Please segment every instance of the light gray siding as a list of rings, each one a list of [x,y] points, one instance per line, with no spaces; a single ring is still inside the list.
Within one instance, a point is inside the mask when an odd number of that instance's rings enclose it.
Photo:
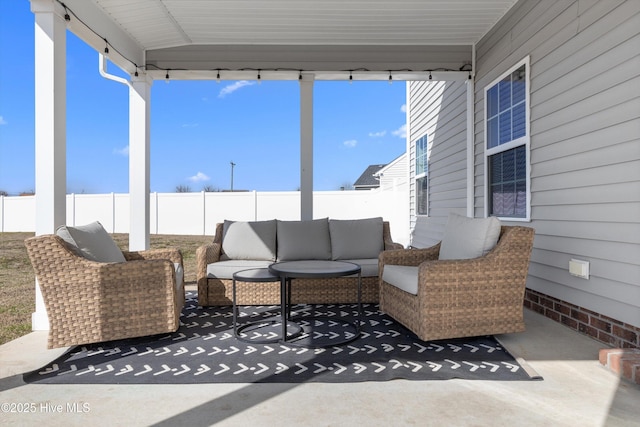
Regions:
[[[475,108],[475,214],[482,217],[484,211],[484,87],[526,56],[530,57],[530,94],[531,224],[537,231],[527,287],[635,326],[640,326],[640,1],[605,1],[583,0],[553,2],[549,1],[521,0],[507,14],[477,45]],[[568,267],[571,257],[589,261],[591,277],[587,280],[570,276]]]
[[[412,237],[412,245],[420,247],[429,246],[439,241],[449,212],[456,212],[462,215],[466,215],[466,116],[466,108],[467,86],[466,82],[409,82],[409,134],[411,143],[409,153],[411,196],[410,202],[412,227],[415,231]],[[428,216],[417,216],[416,211],[415,186],[415,141],[426,134],[428,142]]]

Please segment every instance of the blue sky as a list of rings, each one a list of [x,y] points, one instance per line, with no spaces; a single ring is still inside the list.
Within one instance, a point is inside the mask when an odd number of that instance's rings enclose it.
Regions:
[[[193,191],[201,191],[205,186],[223,190],[230,188],[232,160],[234,164],[234,190],[291,191],[299,188],[299,85],[297,81],[240,81],[155,81],[151,90],[151,191],[172,192],[179,186],[187,186]],[[381,82],[316,82],[314,88],[314,190],[338,190],[341,186],[353,184],[368,165],[390,163],[405,151],[405,84]],[[98,53],[68,32],[67,43],[67,193],[128,193],[128,87],[102,78],[98,71]],[[0,16],[0,189],[12,195],[35,190],[34,151],[34,18],[27,0],[2,0]],[[117,73],[117,68],[111,64],[108,71]]]

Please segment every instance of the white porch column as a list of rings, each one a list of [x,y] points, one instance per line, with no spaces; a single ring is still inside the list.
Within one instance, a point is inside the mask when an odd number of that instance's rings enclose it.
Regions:
[[[313,219],[313,96],[314,76],[305,74],[300,81],[300,166],[301,218],[301,220],[309,220]]]
[[[467,172],[466,176],[467,192],[467,216],[473,218],[475,215],[475,208],[474,204],[475,200],[475,168],[475,140],[474,136],[475,132],[474,122],[475,102],[475,87],[473,79],[469,79],[466,85],[467,103],[466,107],[467,125],[467,147],[466,151],[467,159]]]
[[[144,72],[139,72],[139,76],[132,76],[129,93],[129,187],[130,211],[129,250],[133,251],[149,249],[150,243],[150,103],[150,96],[152,80]]]
[[[51,0],[31,0],[31,9],[35,16],[35,153],[36,235],[53,233],[57,227],[66,223],[66,29],[63,12],[58,4]],[[32,315],[32,329],[37,330],[49,330],[49,324],[44,303],[40,289],[36,280],[36,310]]]

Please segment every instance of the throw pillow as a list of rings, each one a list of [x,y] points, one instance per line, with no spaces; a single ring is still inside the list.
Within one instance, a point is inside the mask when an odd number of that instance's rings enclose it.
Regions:
[[[280,261],[297,260],[331,260],[331,246],[329,234],[329,225],[328,218],[305,221],[277,221],[277,258]]]
[[[81,255],[93,261],[104,262],[125,262],[126,260],[121,250],[99,222],[95,222],[81,226],[61,226],[56,230],[56,234],[72,246],[76,247]]]
[[[264,260],[275,261],[276,257],[276,220],[245,222],[224,220],[223,230],[222,251],[231,259],[258,260]]]
[[[497,217],[481,218],[470,218],[451,213],[448,219],[441,244],[439,255],[439,260],[460,259],[469,259],[483,256],[493,249],[498,240],[501,228],[500,222]]]
[[[329,225],[331,241],[332,260],[349,259],[360,259],[377,258],[380,253],[384,248],[383,233],[383,221],[382,217],[353,220],[330,220]]]

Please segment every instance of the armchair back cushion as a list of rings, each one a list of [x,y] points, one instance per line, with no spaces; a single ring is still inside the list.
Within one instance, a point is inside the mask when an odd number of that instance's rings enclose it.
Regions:
[[[125,262],[126,260],[121,250],[102,226],[100,222],[96,221],[86,225],[73,227],[69,226],[61,226],[56,230],[56,234],[72,247],[76,248],[80,255],[90,260],[100,262]]]
[[[276,220],[245,222],[224,220],[223,231],[222,250],[227,257],[231,259],[260,260],[276,261]]]
[[[478,258],[485,255],[494,248],[498,240],[501,229],[501,223],[496,217],[482,218],[470,218],[450,213],[445,229],[441,244],[439,255],[439,260],[466,259]]]
[[[374,218],[353,220],[329,220],[332,260],[341,260],[375,258],[384,250],[383,229],[383,220],[381,216]]]
[[[277,221],[277,258],[279,261],[300,260],[331,260],[331,245],[329,235],[329,223],[328,218],[304,221]]]

